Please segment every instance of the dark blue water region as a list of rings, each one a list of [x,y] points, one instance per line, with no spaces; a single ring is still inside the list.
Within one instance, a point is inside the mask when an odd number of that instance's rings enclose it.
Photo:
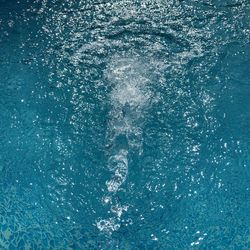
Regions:
[[[58,0],[11,1],[0,0],[0,249],[66,249],[142,250],[207,249],[250,249],[250,67],[250,5],[248,0],[229,0],[225,1],[135,0],[104,1]]]

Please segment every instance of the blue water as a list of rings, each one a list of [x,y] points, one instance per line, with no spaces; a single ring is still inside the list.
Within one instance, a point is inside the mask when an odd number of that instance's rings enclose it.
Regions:
[[[250,249],[250,29],[250,5],[248,0],[201,1],[155,0],[86,1],[74,0],[0,0],[0,249],[97,249],[118,250],[231,249]]]

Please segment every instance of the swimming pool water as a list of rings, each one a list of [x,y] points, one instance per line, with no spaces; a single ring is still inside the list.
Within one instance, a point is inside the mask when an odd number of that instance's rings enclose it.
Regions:
[[[0,214],[0,249],[141,249],[250,249],[250,91],[250,6],[247,0],[202,1],[158,0],[118,0],[114,1],[66,0],[0,0]]]

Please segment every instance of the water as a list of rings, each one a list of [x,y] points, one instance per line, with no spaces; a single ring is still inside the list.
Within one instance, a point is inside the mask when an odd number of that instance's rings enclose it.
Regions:
[[[250,249],[250,196],[249,192],[250,170],[250,84],[250,59],[249,1],[188,1],[158,0],[82,1],[52,0],[14,1],[0,0],[0,136],[0,249],[196,249]]]

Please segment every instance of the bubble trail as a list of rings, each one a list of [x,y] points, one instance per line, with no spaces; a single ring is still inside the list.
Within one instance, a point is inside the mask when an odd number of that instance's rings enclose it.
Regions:
[[[111,67],[108,71],[108,79],[113,83],[113,88],[110,94],[110,99],[111,107],[106,137],[107,137],[109,153],[108,162],[107,166],[112,174],[111,179],[106,182],[107,188],[107,195],[103,199],[103,203],[111,206],[110,210],[114,215],[108,219],[101,219],[96,223],[99,230],[110,234],[120,228],[120,222],[123,212],[128,210],[129,206],[121,204],[115,200],[116,194],[121,191],[121,187],[126,180],[129,173],[129,156],[132,152],[141,155],[143,150],[142,143],[142,122],[147,105],[148,107],[151,94],[147,85],[149,81],[141,72],[143,67],[138,61],[131,59],[117,59],[111,63]]]

